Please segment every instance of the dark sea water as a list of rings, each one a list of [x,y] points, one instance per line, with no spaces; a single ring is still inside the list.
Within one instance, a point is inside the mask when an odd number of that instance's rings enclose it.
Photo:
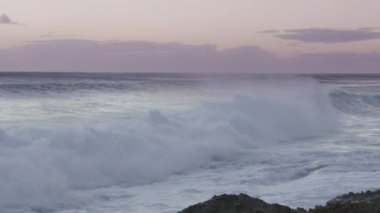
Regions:
[[[380,75],[263,75],[241,74],[137,74],[99,73],[0,73],[0,212],[92,212],[175,212],[189,205],[209,198],[214,194],[243,192],[266,200],[292,206],[310,207],[320,204],[340,193],[372,189],[380,186]]]

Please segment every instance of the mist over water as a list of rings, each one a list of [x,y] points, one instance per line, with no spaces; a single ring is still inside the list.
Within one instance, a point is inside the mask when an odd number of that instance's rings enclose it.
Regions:
[[[174,212],[199,199],[218,193],[244,192],[265,198],[269,201],[298,206],[312,206],[342,192],[376,187],[380,173],[378,131],[380,99],[380,78],[373,76],[306,76],[155,74],[114,74],[9,73],[0,75],[0,207],[9,212],[17,212],[48,210],[61,211],[81,209],[86,212],[118,211],[143,212]],[[160,198],[149,196],[160,192]],[[178,202],[172,202],[175,197]]]

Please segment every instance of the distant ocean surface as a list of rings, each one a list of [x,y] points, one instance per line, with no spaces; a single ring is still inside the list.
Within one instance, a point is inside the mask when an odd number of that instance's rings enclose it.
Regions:
[[[216,194],[242,192],[265,200],[291,206],[310,207],[320,204],[341,193],[371,189],[380,187],[380,75],[272,75],[238,74],[130,74],[105,73],[0,73],[0,212],[120,213],[125,212],[152,213],[162,212],[173,213],[193,204],[207,199]]]

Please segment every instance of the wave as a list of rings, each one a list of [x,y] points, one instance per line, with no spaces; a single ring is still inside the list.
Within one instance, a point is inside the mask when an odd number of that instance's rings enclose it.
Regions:
[[[340,90],[340,91],[331,92],[330,96],[333,106],[340,110],[341,112],[353,115],[368,115],[366,116],[380,115],[380,95],[376,94],[364,94],[344,91]]]
[[[161,180],[171,175],[208,167],[213,164],[237,160],[251,150],[255,150],[281,143],[295,143],[307,138],[328,134],[339,128],[339,120],[335,110],[330,103],[328,92],[314,86],[300,85],[294,87],[263,92],[256,96],[257,90],[248,94],[234,96],[231,100],[203,104],[192,109],[171,114],[152,109],[142,116],[113,118],[95,118],[87,120],[74,120],[44,123],[42,122],[1,125],[0,140],[0,206],[10,208],[18,208],[59,205],[72,202],[72,191],[122,184],[127,185],[143,184]]]

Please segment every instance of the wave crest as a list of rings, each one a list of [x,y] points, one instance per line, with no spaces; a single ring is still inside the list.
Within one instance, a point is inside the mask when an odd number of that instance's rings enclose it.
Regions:
[[[110,185],[123,184],[131,185],[147,183],[160,180],[172,174],[185,172],[228,160],[236,160],[251,149],[258,149],[278,143],[290,143],[305,138],[318,136],[337,129],[339,122],[326,92],[311,87],[300,90],[276,91],[276,96],[269,92],[264,95],[238,95],[229,101],[214,103],[207,103],[193,109],[173,114],[169,114],[153,109],[144,116],[139,116],[128,119],[114,118],[69,121],[51,124],[42,123],[3,126],[0,137],[0,206],[35,206],[62,202],[74,190],[93,188]]]

